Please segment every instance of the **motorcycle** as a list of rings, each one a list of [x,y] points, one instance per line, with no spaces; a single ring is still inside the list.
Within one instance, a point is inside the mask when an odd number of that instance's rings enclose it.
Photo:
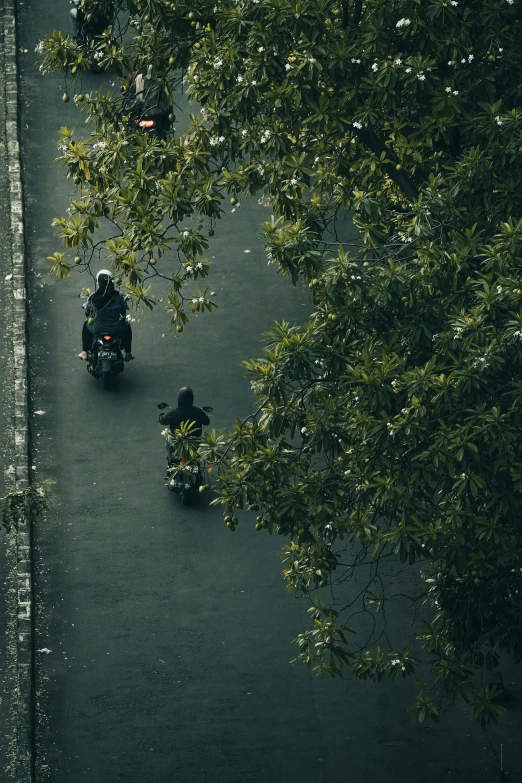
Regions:
[[[192,505],[201,487],[206,486],[206,478],[211,469],[198,452],[196,439],[192,437],[190,432],[195,422],[183,422],[179,430],[179,438],[175,437],[168,429],[163,431],[167,443],[174,447],[173,453],[167,457],[168,465],[165,480],[167,488],[172,492],[179,495],[184,506]],[[213,411],[212,407],[203,405],[202,410],[209,414]],[[160,403],[157,407],[161,410],[168,407],[168,403]]]
[[[87,354],[87,369],[97,380],[102,379],[103,390],[107,390],[110,387],[112,380],[115,376],[124,370],[124,359],[122,351],[121,337],[104,334],[94,335],[91,349]]]
[[[146,134],[161,140],[167,140],[171,132],[172,124],[170,110],[162,106],[158,89],[151,79],[149,70],[146,74],[137,71],[132,73],[128,94],[123,103],[123,108],[128,114],[134,127]]]

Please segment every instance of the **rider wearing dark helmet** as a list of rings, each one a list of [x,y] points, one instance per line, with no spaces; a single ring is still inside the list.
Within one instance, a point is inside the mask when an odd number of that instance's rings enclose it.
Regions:
[[[101,36],[105,29],[112,25],[114,16],[114,3],[109,3],[105,11],[101,11],[93,8],[89,15],[89,19],[86,18],[82,0],[73,0],[74,7],[70,11],[70,15],[73,37],[76,41],[81,42],[84,36]]]
[[[85,308],[86,320],[83,325],[82,334],[82,352],[78,355],[83,361],[87,360],[87,355],[91,348],[94,334],[106,334],[121,338],[122,346],[125,352],[125,361],[129,361],[134,358],[131,353],[132,337],[132,329],[126,318],[128,307],[127,302],[119,291],[115,288],[111,271],[103,269],[98,272],[96,279],[96,291],[90,295]]]
[[[193,405],[194,396],[191,388],[187,386],[180,388],[178,395],[178,403],[177,407],[167,412],[159,414],[159,424],[167,425],[172,433],[184,422],[195,422],[196,426],[191,431],[191,435],[197,436],[201,436],[203,426],[210,424],[210,420],[204,411],[200,408]],[[167,441],[167,456],[170,459],[174,450]]]

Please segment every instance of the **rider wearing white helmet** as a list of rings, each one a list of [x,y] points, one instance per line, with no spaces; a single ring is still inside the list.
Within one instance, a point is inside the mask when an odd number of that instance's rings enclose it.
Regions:
[[[87,360],[87,355],[92,345],[93,334],[108,334],[121,337],[123,348],[125,352],[125,361],[129,361],[134,358],[131,353],[132,337],[131,327],[126,318],[128,307],[127,303],[121,293],[115,289],[112,273],[108,270],[102,269],[96,274],[96,291],[90,295],[85,308],[85,314],[87,318],[83,325],[82,334],[82,352],[78,355],[83,361]]]

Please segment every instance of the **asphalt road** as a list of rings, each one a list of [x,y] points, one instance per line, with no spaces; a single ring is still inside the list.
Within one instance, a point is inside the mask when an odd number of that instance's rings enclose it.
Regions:
[[[260,336],[275,319],[300,320],[309,307],[306,292],[296,290],[267,265],[257,235],[259,222],[269,214],[255,202],[245,204],[219,226],[210,251],[215,260],[211,286],[221,307],[214,315],[193,319],[181,337],[172,333],[162,306],[134,325],[136,361],[126,368],[113,391],[105,393],[78,360],[82,314],[77,294],[88,281],[77,276],[59,284],[49,278],[46,257],[59,248],[50,223],[67,208],[68,180],[54,160],[59,126],[83,122],[72,104],[61,103],[61,78],[39,76],[34,53],[36,42],[55,27],[68,25],[66,2],[35,0],[20,4],[23,128],[28,248],[31,271],[31,361],[34,372],[33,393],[33,425],[35,477],[56,479],[55,510],[36,530],[37,644],[38,652],[38,781],[57,783],[143,783],[234,783],[279,781],[283,783],[384,783],[498,780],[498,765],[484,746],[487,739],[458,713],[439,727],[412,728],[407,708],[415,686],[367,685],[352,681],[318,681],[304,667],[287,664],[295,651],[289,640],[306,624],[306,606],[285,592],[277,556],[280,542],[254,530],[254,519],[244,514],[235,535],[226,530],[219,512],[203,504],[184,510],[163,485],[164,453],[157,418],[157,402],[174,402],[177,389],[188,382],[195,389],[196,403],[213,405],[213,426],[226,427],[251,410],[250,388],[239,362],[260,353]],[[501,735],[491,734],[495,746],[503,742],[506,768],[515,769],[518,711],[510,713]],[[83,91],[109,78],[91,74],[84,79]]]

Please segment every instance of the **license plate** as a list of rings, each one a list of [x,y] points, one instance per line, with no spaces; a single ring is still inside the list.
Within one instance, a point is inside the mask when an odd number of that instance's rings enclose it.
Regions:
[[[104,359],[117,360],[118,356],[117,352],[113,351],[104,351],[99,353],[99,358],[103,360]]]

